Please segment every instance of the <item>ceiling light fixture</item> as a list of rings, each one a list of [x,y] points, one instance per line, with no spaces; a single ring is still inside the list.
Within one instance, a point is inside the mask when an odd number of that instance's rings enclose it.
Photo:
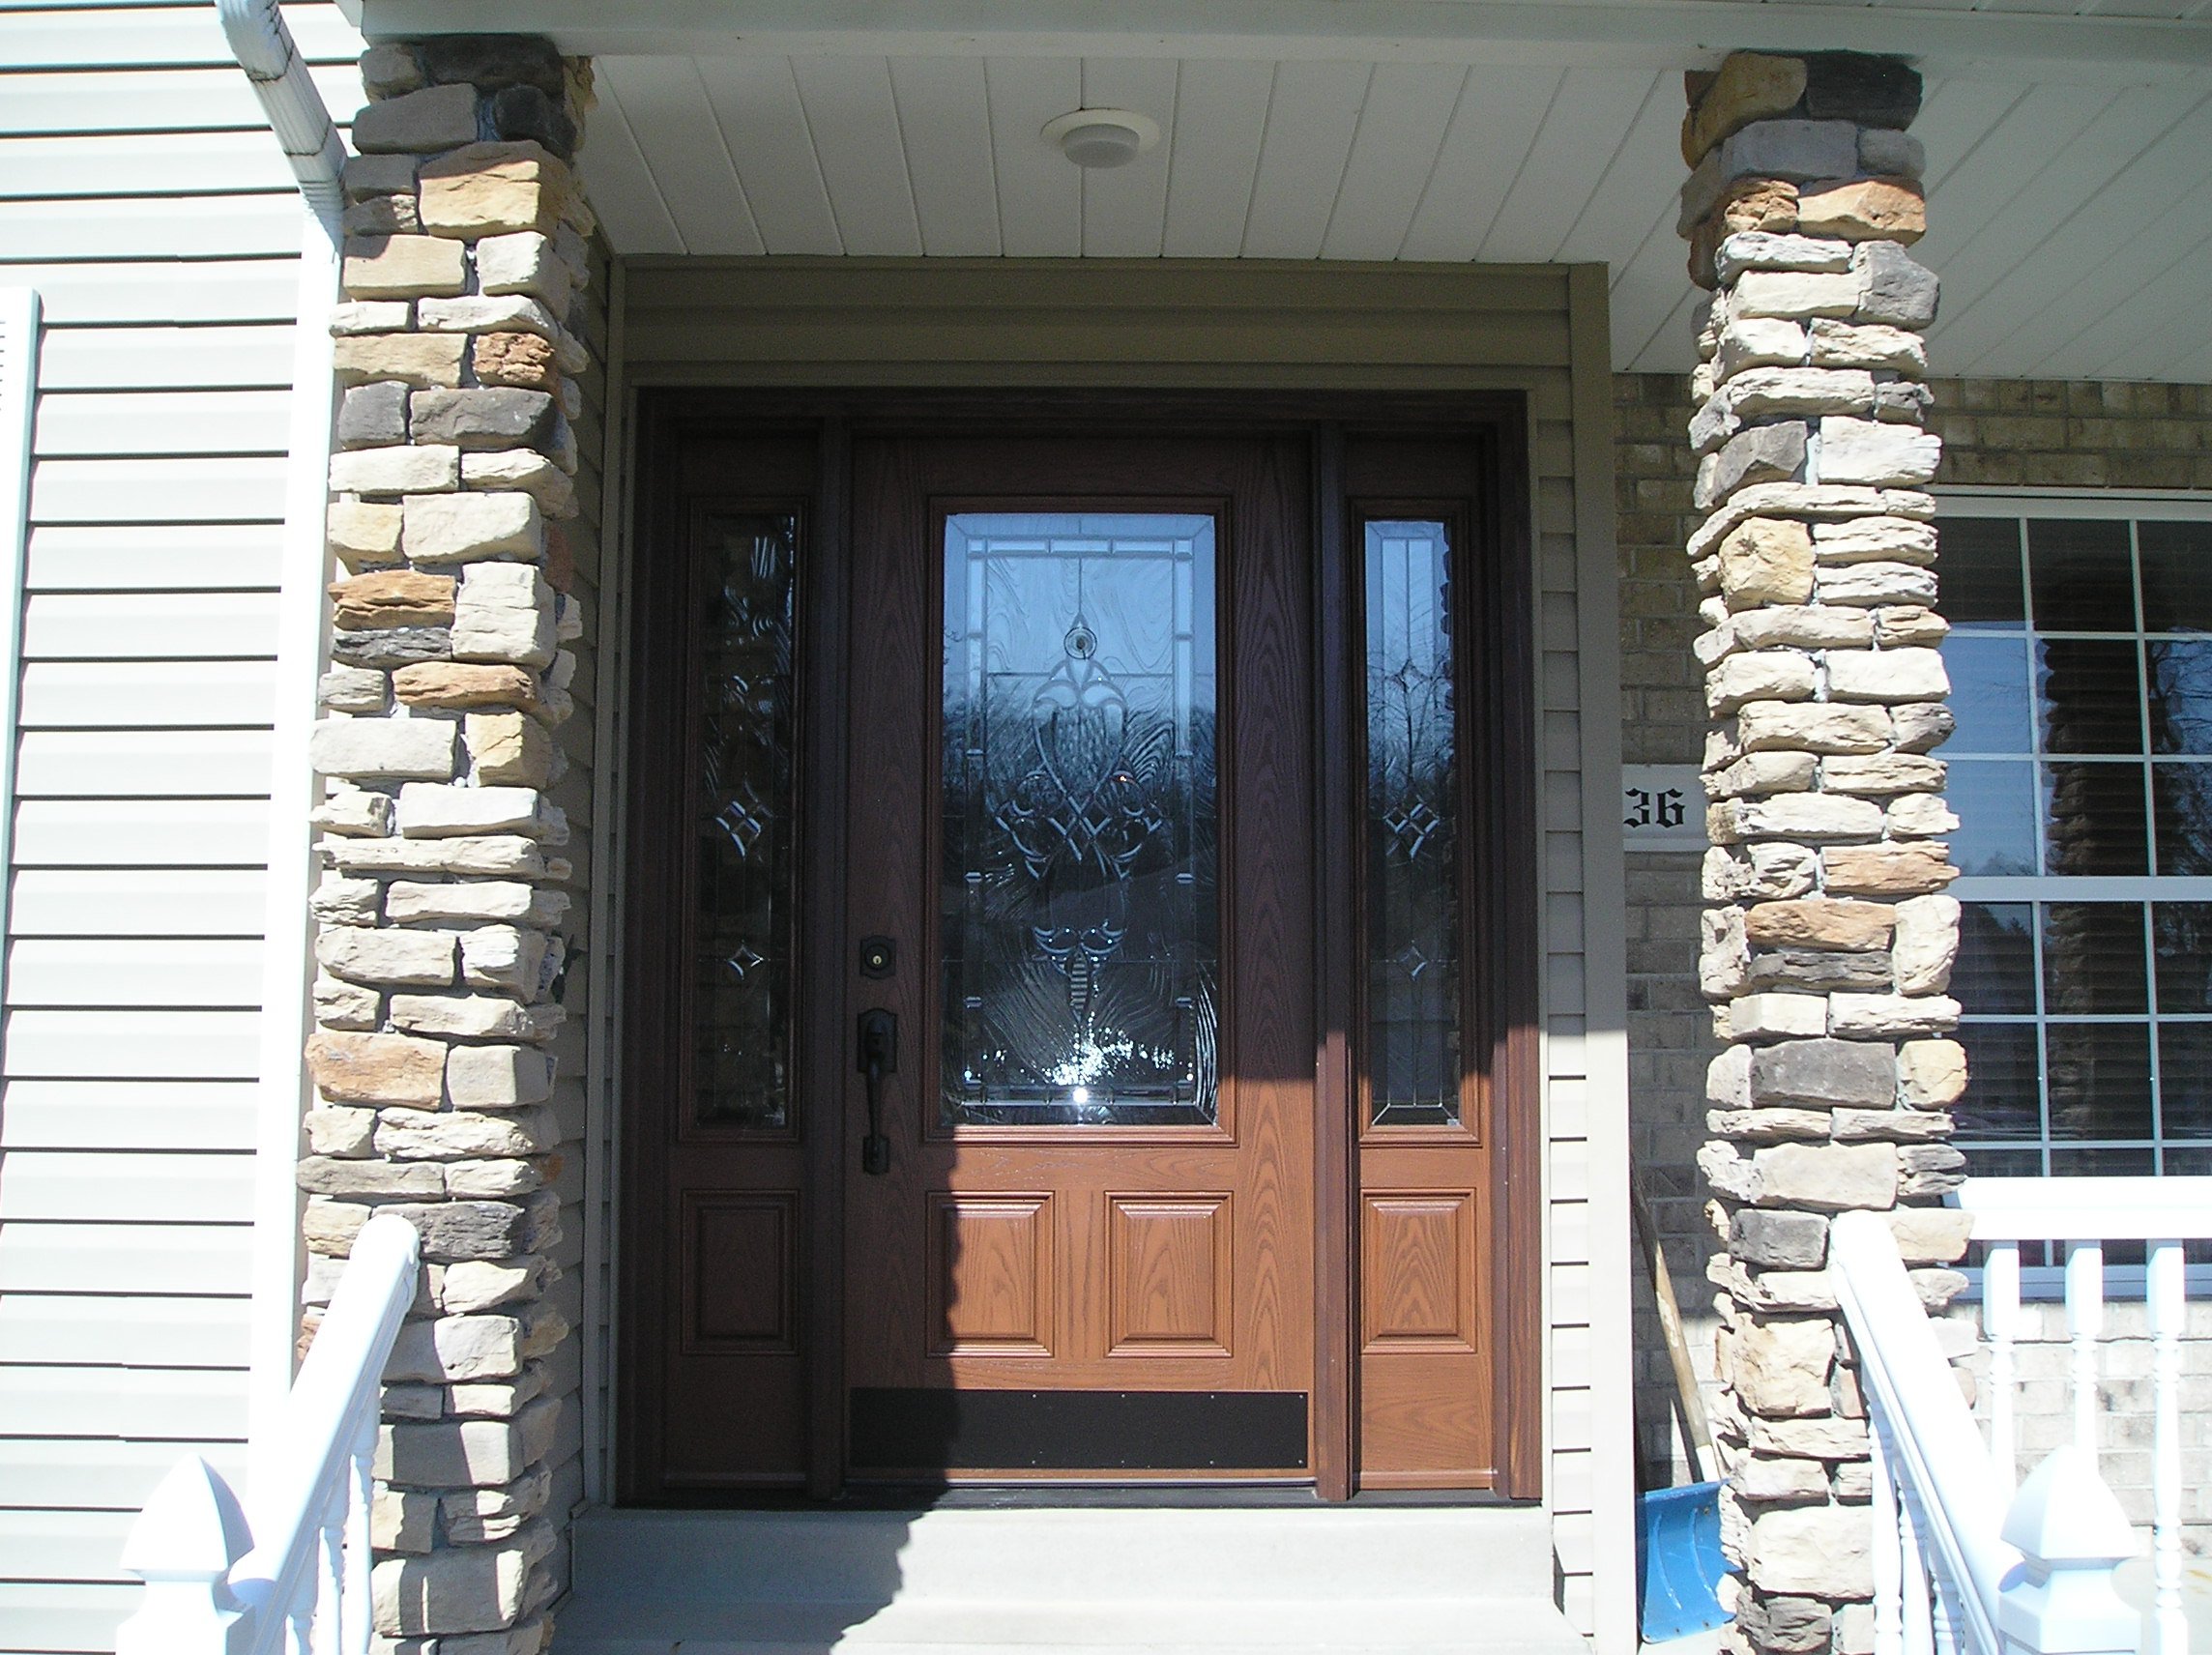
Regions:
[[[1161,134],[1158,123],[1141,113],[1115,108],[1083,108],[1059,116],[1044,126],[1040,135],[1057,146],[1071,162],[1084,169],[1121,167],[1156,145]]]

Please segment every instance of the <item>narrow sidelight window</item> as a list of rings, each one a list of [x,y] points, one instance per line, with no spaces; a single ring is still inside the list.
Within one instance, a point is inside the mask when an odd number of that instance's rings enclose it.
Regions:
[[[696,1118],[700,1124],[777,1131],[790,1129],[794,768],[793,653],[798,520],[793,514],[747,514],[712,517],[705,526],[705,579],[715,584],[705,595],[699,657],[702,738],[698,758],[698,925],[693,950],[697,1002],[695,1020]]]
[[[1376,520],[1365,523],[1365,937],[1369,1121],[1375,1127],[1454,1125],[1460,1121],[1462,988],[1459,751],[1454,684],[1454,602],[1449,532],[1441,520]]]

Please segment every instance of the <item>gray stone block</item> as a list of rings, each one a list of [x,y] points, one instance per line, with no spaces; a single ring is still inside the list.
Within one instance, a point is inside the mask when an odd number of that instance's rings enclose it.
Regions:
[[[379,154],[349,157],[344,165],[341,181],[344,198],[349,202],[359,202],[372,197],[412,194],[416,187],[417,157],[409,153]]]
[[[1861,297],[1855,320],[1922,331],[1934,322],[1938,309],[1939,284],[1935,274],[1909,257],[1899,244],[1877,240],[1860,244],[1855,258],[1861,278]]]
[[[1722,182],[1744,177],[1779,178],[1805,182],[1849,176],[1858,165],[1858,129],[1850,120],[1775,120],[1751,123],[1720,145]]]
[[[561,100],[533,85],[506,87],[494,94],[490,102],[490,122],[498,139],[512,141],[534,140],[566,161],[573,159],[577,134],[575,125],[563,108]]]
[[[556,414],[553,398],[545,392],[512,388],[426,389],[413,392],[409,428],[415,443],[445,444],[475,450],[529,447],[550,440]]]
[[[340,448],[353,449],[395,445],[407,442],[408,419],[408,388],[400,381],[381,381],[350,388],[344,394],[336,422],[336,437]]]
[[[1819,1038],[1788,1041],[1758,1050],[1753,1054],[1748,1084],[1750,1099],[1755,1108],[1792,1103],[1823,1107],[1882,1107],[1894,1102],[1897,1085],[1895,1049],[1889,1043]]]
[[[479,134],[476,89],[465,84],[429,87],[367,105],[356,116],[353,131],[354,147],[363,154],[425,153],[457,148],[477,141]]]
[[[1731,1222],[1728,1249],[1732,1258],[1765,1268],[1817,1269],[1824,1265],[1829,1220],[1816,1213],[1744,1208],[1737,1211]]]
[[[1901,57],[1842,51],[1806,54],[1807,79],[1802,107],[1811,118],[1848,120],[1866,127],[1903,129],[1909,126],[1921,107],[1923,84],[1921,75]]]
[[[1871,175],[1919,180],[1924,174],[1926,159],[1924,146],[1920,140],[1901,131],[1868,126],[1861,130],[1858,139],[1860,169]]]
[[[333,658],[342,664],[389,671],[414,662],[451,659],[451,636],[450,627],[409,627],[371,631],[338,631],[334,634]]]
[[[1754,991],[1772,989],[1877,991],[1891,986],[1891,956],[1885,952],[1848,953],[1806,949],[1781,949],[1756,952],[1750,957],[1749,983]]]
[[[1738,433],[1700,468],[1697,504],[1701,509],[1708,508],[1748,483],[1793,480],[1801,475],[1806,458],[1808,428],[1803,421],[1791,421],[1749,428]]]
[[[1761,1598],[1746,1598],[1737,1611],[1736,1623],[1757,1649],[1775,1655],[1828,1655],[1834,1612],[1817,1598],[1770,1596]]]
[[[414,44],[429,79],[439,83],[463,82],[487,91],[517,85],[533,85],[551,97],[560,98],[565,94],[566,67],[558,49],[544,36],[530,34],[460,34],[429,37]]]

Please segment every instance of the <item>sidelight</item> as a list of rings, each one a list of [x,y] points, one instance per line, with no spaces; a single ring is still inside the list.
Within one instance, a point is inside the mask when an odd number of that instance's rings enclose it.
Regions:
[[[1461,1028],[1459,768],[1454,681],[1454,625],[1450,538],[1444,522],[1378,519],[1365,523],[1365,685],[1366,689],[1365,901],[1370,1120],[1374,1126],[1452,1125],[1460,1120]]]
[[[1218,956],[1215,727],[1214,520],[1186,513],[968,513],[949,515],[945,532],[942,931],[945,1021],[941,1119],[946,1125],[1195,1125],[1217,1118]]]
[[[797,518],[786,512],[715,517],[705,526],[713,556],[707,560],[700,691],[703,719],[697,785],[698,928],[694,946],[696,1117],[701,1124],[776,1131],[790,1127],[789,1023],[794,725],[792,674]]]

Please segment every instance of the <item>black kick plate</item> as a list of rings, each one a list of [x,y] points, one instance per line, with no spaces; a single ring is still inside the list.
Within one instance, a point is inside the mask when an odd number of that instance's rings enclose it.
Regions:
[[[1302,1469],[1307,1466],[1308,1396],[1301,1392],[1228,1392],[956,1390],[915,1388],[855,1388],[850,1401],[852,1461],[856,1469],[915,1471],[1019,1469],[1083,1471],[1223,1471]]]

